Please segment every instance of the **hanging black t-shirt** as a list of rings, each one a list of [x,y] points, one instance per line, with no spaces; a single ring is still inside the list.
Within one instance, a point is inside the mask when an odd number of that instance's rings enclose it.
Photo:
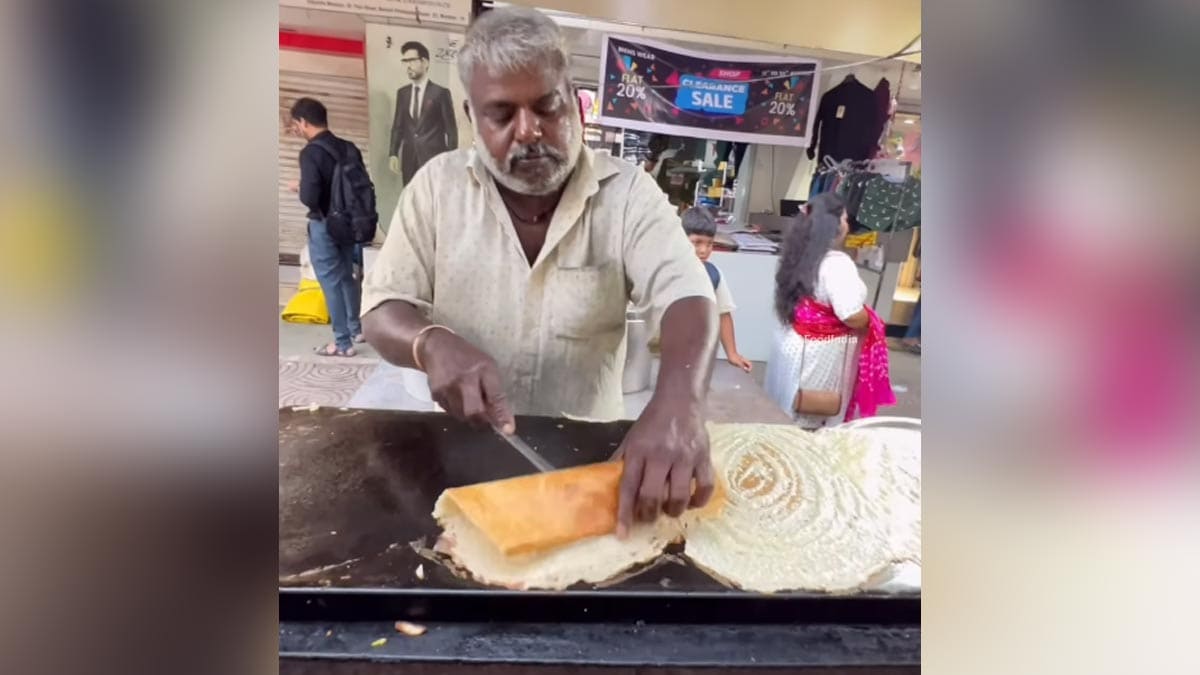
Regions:
[[[879,138],[879,111],[875,92],[852,76],[848,76],[844,81],[824,94],[820,101],[813,132],[813,140],[807,152],[809,159],[829,156],[837,162],[844,159],[861,160],[873,157]],[[819,155],[815,153],[819,144]]]

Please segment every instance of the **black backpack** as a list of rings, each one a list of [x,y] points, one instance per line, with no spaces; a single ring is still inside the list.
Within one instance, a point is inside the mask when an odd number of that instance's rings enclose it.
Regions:
[[[374,187],[360,156],[351,142],[326,136],[313,142],[330,154],[336,160],[331,182],[330,211],[325,216],[327,230],[336,242],[367,244],[374,240],[378,221]]]

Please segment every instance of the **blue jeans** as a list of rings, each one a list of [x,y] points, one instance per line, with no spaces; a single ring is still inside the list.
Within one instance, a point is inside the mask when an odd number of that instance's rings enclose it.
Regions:
[[[919,340],[921,336],[920,309],[921,305],[921,298],[919,297],[914,309],[913,315],[904,337],[908,339],[915,339]]]
[[[323,220],[310,219],[308,225],[308,242],[310,258],[318,281],[321,287],[330,316],[336,347],[341,350],[349,349],[353,344],[352,338],[362,332],[359,315],[361,304],[361,285],[353,277],[353,264],[361,259],[361,248],[356,244],[335,242],[330,235]]]

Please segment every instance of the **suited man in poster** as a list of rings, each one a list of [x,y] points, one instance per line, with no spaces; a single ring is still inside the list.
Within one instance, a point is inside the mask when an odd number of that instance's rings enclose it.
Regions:
[[[438,154],[457,147],[457,128],[451,95],[448,89],[428,80],[429,51],[421,42],[409,41],[401,46],[401,57],[412,83],[398,89],[389,149],[389,170],[401,174],[405,185],[409,183],[416,171],[430,159]]]

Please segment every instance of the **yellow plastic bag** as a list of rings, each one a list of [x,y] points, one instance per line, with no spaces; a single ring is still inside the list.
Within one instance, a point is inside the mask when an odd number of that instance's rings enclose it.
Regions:
[[[301,279],[295,294],[288,302],[282,312],[281,317],[284,321],[293,323],[314,324],[330,324],[330,316],[318,281],[308,279]]]
[[[848,235],[845,240],[845,248],[852,249],[874,246],[878,246],[878,232],[870,232],[854,235]]]

